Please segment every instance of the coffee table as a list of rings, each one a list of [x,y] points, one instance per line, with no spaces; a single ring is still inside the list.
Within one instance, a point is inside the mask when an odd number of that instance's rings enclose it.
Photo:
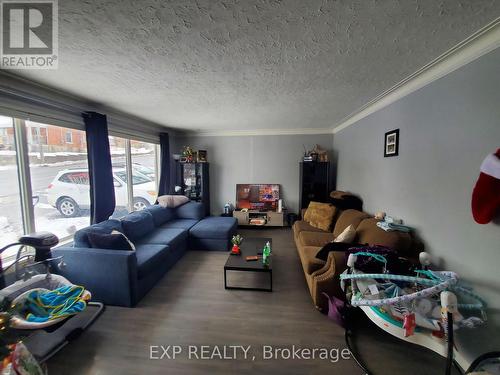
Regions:
[[[244,242],[240,245],[241,255],[232,255],[230,254],[224,266],[224,285],[225,289],[230,289],[247,290],[272,292],[272,256],[270,257],[268,266],[262,263],[262,251],[267,241],[269,241],[272,250],[272,238],[244,238]],[[229,286],[227,283],[227,271],[255,272],[268,273],[269,275],[270,287],[268,288],[247,287],[235,286]],[[254,256],[259,254],[259,259],[256,261],[246,261],[246,256]]]

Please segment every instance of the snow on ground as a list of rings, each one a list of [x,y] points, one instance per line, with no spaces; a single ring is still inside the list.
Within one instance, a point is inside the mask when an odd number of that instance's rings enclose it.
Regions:
[[[17,242],[20,235],[22,234],[20,230],[15,228],[17,226],[12,224],[14,223],[10,223],[8,217],[0,217],[0,249],[9,244]],[[17,247],[13,247],[8,249],[1,254],[2,258],[8,256],[15,255],[17,251]]]
[[[44,158],[58,157],[69,156],[77,156],[81,154],[82,158],[78,160],[73,160],[54,162],[49,161],[45,163],[41,164],[30,164],[30,168],[53,166],[64,166],[83,163],[82,162],[87,162],[86,153],[68,152],[52,152],[54,153],[44,152]],[[131,149],[131,155],[144,155],[151,154],[154,152],[152,150],[144,148],[134,149],[135,148]],[[8,150],[0,150],[0,156],[15,156],[17,152]],[[1,165],[0,167],[0,171],[5,170],[11,170],[17,168],[17,164]],[[116,150],[111,150],[111,156],[121,156],[125,155],[125,151],[118,149]],[[38,157],[36,159],[41,159],[39,152],[30,152],[29,155]]]
[[[83,156],[87,154],[83,152],[70,152],[66,151],[62,152],[47,152],[47,151],[42,154],[46,157],[70,156]],[[17,151],[13,150],[0,150],[0,156],[15,156]],[[40,158],[40,152],[36,151],[38,152],[29,152],[28,155],[31,156],[35,156],[39,158]]]
[[[58,152],[43,152],[44,157],[50,157],[71,156],[84,156],[88,155],[84,152],[75,152],[62,151]],[[138,154],[144,154],[153,153],[153,150],[145,148],[131,148],[131,152],[133,155]],[[15,156],[17,151],[11,150],[0,150],[0,156]],[[126,150],[122,149],[112,149],[110,153],[113,155],[124,155]],[[40,152],[28,152],[29,156],[35,156],[40,158]]]
[[[9,170],[17,169],[17,166],[15,165],[7,165],[5,166],[0,166],[0,171]]]
[[[64,166],[76,164],[80,164],[83,162],[87,162],[87,159],[81,159],[83,160],[68,161],[56,162],[52,163],[34,164],[30,164],[30,168],[37,167],[46,167],[51,166],[49,167],[60,166]]]
[[[47,209],[52,209],[55,208],[51,205],[46,203],[42,203],[38,202],[36,205],[36,208]],[[1,223],[0,225],[1,227]]]
[[[9,226],[9,222],[7,218],[5,217],[0,217],[0,230],[2,230],[7,227]]]
[[[53,233],[61,239],[72,235],[79,229],[83,228],[90,225],[90,216],[84,216],[72,218],[66,218],[62,217],[58,211],[54,209],[54,213],[48,214],[44,216],[36,217],[36,227],[37,231],[48,231]]]
[[[42,216],[40,215],[36,215],[36,231],[48,231],[55,234],[61,239],[71,236],[79,229],[83,228],[90,225],[90,217],[86,216],[71,218],[63,218],[58,211],[49,205],[44,205],[44,208],[52,208],[52,210],[47,212]],[[17,225],[9,221],[8,217],[0,217],[0,249],[8,244],[17,242],[22,233],[22,229],[16,229]],[[13,247],[2,253],[2,258],[9,256],[15,255],[17,251],[17,247]]]
[[[64,151],[66,152],[44,152],[43,155],[45,157],[52,157],[71,156],[85,156],[86,154],[87,153],[79,152],[70,152]],[[41,157],[40,152],[29,152],[29,156],[35,156],[40,159]]]
[[[154,151],[150,149],[145,148],[141,148],[135,149],[137,148],[131,148],[131,153],[132,155],[141,154],[146,154],[153,153]]]
[[[83,160],[68,161],[56,162],[52,163],[34,164],[30,164],[30,168],[47,167],[64,166],[68,166],[76,164],[80,164],[87,161],[87,159],[81,159]],[[13,165],[8,165],[0,166],[0,171],[7,170],[17,169],[17,165],[15,164],[11,164]]]
[[[16,151],[6,150],[0,150],[0,156],[14,156],[16,155]]]

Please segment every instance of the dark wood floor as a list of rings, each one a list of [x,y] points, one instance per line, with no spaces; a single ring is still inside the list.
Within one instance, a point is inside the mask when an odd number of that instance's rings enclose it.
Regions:
[[[228,291],[223,288],[223,267],[228,253],[216,252],[188,252],[180,261],[135,308],[109,307],[92,327],[48,362],[50,375],[61,374],[222,374],[362,374],[353,360],[339,360],[335,362],[328,360],[262,360],[262,345],[269,345],[275,348],[289,348],[293,345],[303,348],[322,348],[333,349],[331,358],[335,359],[335,349],[345,349],[344,331],[314,309],[305,281],[290,229],[240,230],[243,236],[273,237],[274,292]],[[443,374],[444,361],[432,353],[392,338],[367,323],[359,321],[360,331],[356,338],[357,345],[374,374]],[[250,352],[256,359],[216,360],[187,359],[188,345],[251,345]],[[175,359],[150,360],[150,345],[180,345],[184,351]],[[240,280],[231,281],[261,282],[265,280]]]

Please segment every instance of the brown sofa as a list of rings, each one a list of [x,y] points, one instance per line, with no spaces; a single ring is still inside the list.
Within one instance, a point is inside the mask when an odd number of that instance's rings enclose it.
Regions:
[[[350,225],[356,227],[356,235],[355,242],[365,244],[386,246],[398,250],[403,256],[415,257],[415,244],[410,234],[401,232],[386,232],[375,225],[379,221],[367,213],[352,209],[341,211],[336,209],[332,231],[324,231],[314,227],[303,220],[296,221],[293,226],[294,237],[307,283],[315,306],[322,312],[327,312],[328,306],[324,293],[342,298],[343,294],[340,288],[339,275],[347,268],[344,254],[340,252],[330,252],[326,262],[315,257],[317,253],[326,243],[331,241]]]

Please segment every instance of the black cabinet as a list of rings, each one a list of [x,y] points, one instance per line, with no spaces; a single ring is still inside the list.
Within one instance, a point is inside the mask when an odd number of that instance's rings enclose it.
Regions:
[[[300,162],[300,208],[307,208],[310,201],[327,202],[329,201],[330,186],[330,162]]]
[[[176,186],[181,186],[181,193],[194,201],[202,202],[204,204],[206,216],[210,215],[210,204],[209,181],[209,163],[206,162],[202,163],[184,163],[176,162]]]

